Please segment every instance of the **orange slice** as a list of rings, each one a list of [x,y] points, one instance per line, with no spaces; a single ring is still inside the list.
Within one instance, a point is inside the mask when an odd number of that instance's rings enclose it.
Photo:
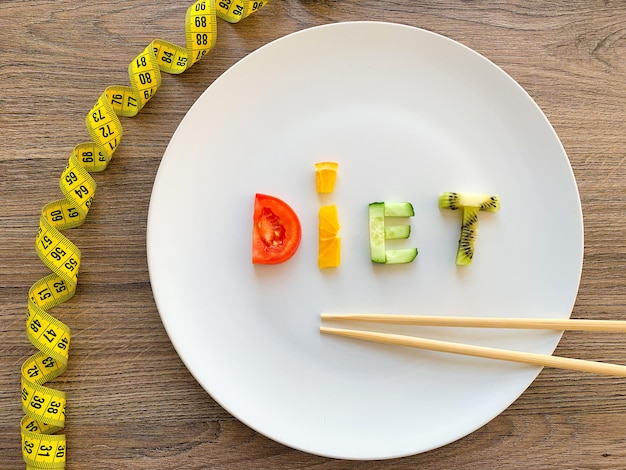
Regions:
[[[338,220],[338,214],[336,205],[325,205],[320,207],[319,212],[319,238],[324,239],[335,238],[339,232],[340,226]]]
[[[319,193],[333,193],[335,185],[338,167],[338,163],[334,162],[319,162],[315,164],[316,190]]]
[[[340,264],[341,241],[339,237],[320,241],[320,246],[318,258],[318,265],[319,269],[331,268],[338,267]]]
[[[319,220],[318,259],[318,267],[321,269],[333,267],[338,267],[340,263],[341,240],[338,235],[340,227],[338,220],[337,205],[323,205],[319,211]]]

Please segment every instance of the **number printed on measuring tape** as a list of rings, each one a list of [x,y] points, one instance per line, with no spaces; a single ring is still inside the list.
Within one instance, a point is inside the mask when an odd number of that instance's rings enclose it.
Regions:
[[[216,0],[217,15],[221,18],[232,23],[236,23],[240,21],[256,11],[260,10],[269,1],[231,0]]]
[[[129,86],[114,85],[106,88],[86,115],[85,124],[92,140],[75,146],[58,181],[63,198],[46,204],[41,211],[38,231],[35,237],[35,250],[42,262],[50,269],[51,273],[33,284],[29,291],[26,333],[28,339],[38,351],[24,362],[21,369],[21,399],[24,416],[20,424],[23,459],[27,469],[63,469],[66,462],[66,437],[56,433],[65,427],[66,393],[44,385],[60,375],[67,369],[71,339],[70,328],[50,314],[48,310],[70,299],[75,294],[82,253],[61,231],[82,225],[90,210],[96,191],[96,183],[91,174],[105,170],[122,140],[123,130],[119,117],[132,117],[138,114],[159,89],[162,82],[162,73],[180,74],[209,53],[215,45],[217,37],[216,17],[235,23],[263,7],[269,1],[225,0],[198,0],[185,10],[185,47],[156,38],[128,64]]]

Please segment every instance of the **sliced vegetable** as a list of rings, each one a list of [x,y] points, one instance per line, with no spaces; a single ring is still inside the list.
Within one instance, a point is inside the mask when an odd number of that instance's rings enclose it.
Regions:
[[[337,175],[338,163],[334,162],[319,162],[315,164],[316,190],[319,193],[333,193]]]
[[[285,262],[293,256],[299,247],[302,232],[300,222],[295,212],[286,202],[273,196],[262,194],[256,194],[254,205],[252,242],[252,263],[257,264],[276,264]]]
[[[418,253],[417,248],[397,249],[386,249],[386,240],[407,238],[410,234],[410,225],[403,225],[385,226],[385,217],[407,217],[415,215],[413,207],[410,203],[403,202],[397,203],[376,202],[370,204],[368,209],[369,217],[370,241],[370,256],[372,261],[376,263],[387,264],[400,264],[412,262],[416,257]]]
[[[373,262],[382,264],[386,263],[385,236],[385,226],[384,213],[385,206],[384,202],[377,202],[369,204],[369,226],[370,248],[370,257]]]
[[[386,264],[404,264],[412,262],[416,257],[418,253],[417,248],[408,248],[406,249],[395,249],[386,251]]]
[[[407,202],[384,202],[384,210],[385,216],[390,217],[410,217],[415,215],[413,207],[411,203]]]
[[[405,239],[409,237],[411,232],[411,225],[385,225],[385,239],[389,240],[396,239]]]

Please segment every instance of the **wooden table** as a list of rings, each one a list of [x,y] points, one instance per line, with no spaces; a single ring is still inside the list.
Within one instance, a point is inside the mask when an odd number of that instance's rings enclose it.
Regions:
[[[108,169],[95,176],[99,190],[86,223],[71,231],[71,238],[83,252],[80,280],[76,296],[52,312],[73,328],[70,368],[53,383],[68,394],[68,468],[83,469],[224,468],[410,469],[626,468],[626,380],[551,369],[544,370],[526,392],[502,414],[476,432],[445,447],[416,456],[381,462],[338,461],[302,453],[271,441],[234,419],[205,393],[182,364],[161,326],[149,283],[145,245],[146,221],[152,183],[167,143],[190,106],[217,77],[250,52],[282,35],[315,25],[348,20],[388,20],[425,28],[458,40],[488,57],[516,79],[543,109],[565,146],[578,182],[585,219],[585,253],[581,287],[572,317],[598,319],[623,319],[626,312],[626,162],[626,9],[622,2],[405,0],[383,1],[367,0],[355,1],[274,0],[265,8],[236,26],[218,19],[218,43],[209,56],[178,77],[165,75],[163,88],[136,118],[124,120],[125,138]],[[155,37],[183,44],[182,23],[189,2],[152,2],[145,0],[40,0],[0,2],[0,334],[0,468],[22,468],[19,433],[20,409],[20,365],[34,350],[23,332],[29,286],[48,272],[33,251],[41,206],[61,196],[57,180],[74,145],[88,139],[83,118],[107,85],[127,83],[126,66]],[[556,354],[626,364],[623,335],[565,333]]]

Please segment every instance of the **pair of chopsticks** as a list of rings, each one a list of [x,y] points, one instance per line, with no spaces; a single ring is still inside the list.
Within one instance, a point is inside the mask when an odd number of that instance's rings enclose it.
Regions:
[[[623,377],[626,377],[626,366],[614,364],[533,353],[506,350],[403,335],[320,326],[320,332],[322,333],[387,344],[392,344],[442,352],[523,363],[544,367],[548,367]],[[485,328],[541,329],[562,331],[569,330],[607,332],[626,332],[626,321],[585,320],[579,319],[507,318],[472,317],[451,317],[371,314],[328,314],[321,314],[321,320],[334,321],[350,321],[405,325]]]

